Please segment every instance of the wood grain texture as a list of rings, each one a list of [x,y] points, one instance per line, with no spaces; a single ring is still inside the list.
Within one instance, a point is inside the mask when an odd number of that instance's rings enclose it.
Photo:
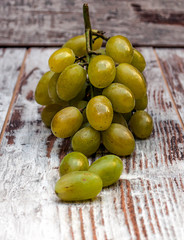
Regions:
[[[90,13],[93,28],[106,31],[109,36],[120,34],[124,35],[130,39],[132,43],[136,45],[153,46],[184,46],[184,2],[181,0],[176,1],[158,0],[140,0],[124,0],[108,1],[98,0],[100,1],[89,0]],[[1,24],[0,33],[0,44],[6,46],[59,46],[73,36],[83,33],[84,29],[82,13],[82,4],[86,1],[80,0],[51,0],[44,1],[26,0],[22,1],[18,0],[9,1],[5,0],[1,0],[0,11],[0,20]]]
[[[159,59],[163,73],[164,74],[167,81],[170,92],[171,92],[177,108],[183,122],[183,127],[184,125],[184,49],[170,49],[168,52],[167,50],[163,51],[163,49],[156,49],[156,52],[159,58]]]
[[[14,88],[16,84],[20,70],[24,56],[25,53],[25,49],[9,49],[1,48],[0,51],[0,102],[0,132],[1,132],[8,110],[14,91]]]
[[[28,54],[19,94],[13,108],[9,124],[6,129],[0,152],[0,194],[1,198],[0,205],[0,239],[7,240],[29,239],[79,240],[83,239],[90,240],[152,239],[156,240],[165,239],[180,240],[184,238],[183,226],[184,222],[184,188],[183,175],[184,169],[183,165],[184,153],[183,149],[184,134],[163,78],[152,48],[142,48],[141,51],[147,60],[147,68],[145,74],[148,84],[148,95],[149,99],[148,112],[152,115],[154,122],[154,130],[150,138],[146,140],[136,140],[136,149],[130,157],[123,158],[124,170],[119,181],[110,187],[104,188],[97,198],[92,201],[72,203],[59,202],[54,192],[54,185],[59,177],[58,168],[60,160],[67,152],[72,151],[68,140],[56,139],[41,121],[40,116],[41,107],[33,100],[36,85],[42,74],[48,70],[47,59],[54,49],[37,49],[31,48]],[[97,158],[106,151],[96,153]],[[93,162],[94,158],[89,160]]]

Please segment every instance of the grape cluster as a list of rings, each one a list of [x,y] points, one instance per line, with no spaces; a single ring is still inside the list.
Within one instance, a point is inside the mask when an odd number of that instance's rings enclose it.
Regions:
[[[105,50],[100,48],[103,40],[98,37],[93,44],[93,48],[101,55],[96,55],[92,54],[89,64],[86,62],[85,49],[85,36],[81,35],[73,38],[66,42],[62,48],[54,52],[49,59],[49,63],[50,71],[44,74],[37,86],[35,94],[36,103],[47,106],[43,109],[41,117],[46,126],[50,127],[55,137],[64,138],[72,137],[72,146],[73,150],[83,153],[88,157],[97,151],[100,145],[101,141],[108,151],[114,154],[121,156],[129,155],[133,152],[135,145],[135,141],[132,132],[137,137],[142,139],[150,136],[153,128],[153,124],[151,116],[143,110],[147,107],[146,80],[142,72],[146,65],[144,58],[138,50],[134,49],[128,39],[119,35],[111,37],[107,42]],[[130,130],[128,129],[129,124]]]
[[[92,41],[91,52],[87,51],[86,36],[82,35],[74,37],[67,41],[62,48],[54,52],[49,59],[49,63],[50,71],[44,74],[37,85],[35,93],[35,99],[37,103],[45,106],[42,112],[41,117],[46,126],[51,128],[52,133],[59,138],[67,138],[71,137],[71,142],[73,150],[82,154],[88,157],[95,153],[99,149],[101,142],[109,152],[119,156],[125,156],[129,155],[134,151],[135,145],[135,141],[134,136],[141,139],[149,138],[153,128],[153,122],[151,117],[145,110],[147,106],[147,86],[145,78],[142,72],[145,68],[146,64],[144,57],[139,51],[135,49],[127,38],[121,35],[117,35],[107,39],[102,33],[96,30],[91,30],[92,36]],[[91,175],[93,170],[99,174],[103,182],[103,176],[104,161],[108,164],[108,160],[104,156],[105,160],[100,160],[100,164],[96,161],[97,166],[90,167],[90,172],[85,173],[89,166],[81,169],[79,175],[73,174],[72,179],[76,179],[80,182],[84,176],[98,182],[99,185],[100,180]],[[56,186],[56,191],[62,200],[79,200],[74,197],[69,198],[61,196],[61,190],[69,180],[66,175],[66,179],[60,179]],[[115,177],[115,181],[108,181],[101,185],[107,186],[117,181],[121,173],[122,167],[119,168],[121,169]],[[101,48],[103,39],[107,40],[105,48]],[[99,192],[100,187],[97,190],[94,185],[94,193]],[[80,199],[86,199],[85,195]],[[116,158],[116,155],[111,158]],[[61,188],[61,181],[63,185]]]

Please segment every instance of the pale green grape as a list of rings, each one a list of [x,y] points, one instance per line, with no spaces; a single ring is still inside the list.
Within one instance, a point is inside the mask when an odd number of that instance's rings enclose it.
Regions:
[[[61,200],[66,201],[78,201],[90,199],[96,197],[102,189],[102,182],[101,178],[97,175],[93,173],[86,171],[74,171],[76,172],[71,172],[64,175],[58,180],[55,186],[55,191],[57,195]]]
[[[133,58],[133,50],[132,46],[130,42],[126,37],[119,35],[115,36],[114,36],[109,39],[106,45],[106,54],[112,58],[115,62],[120,63],[131,63],[131,62]]]
[[[74,98],[79,94],[83,87],[85,83],[86,79],[86,72],[84,68],[77,64],[73,64],[69,66],[65,68],[65,69],[60,75],[58,79],[56,87],[58,96],[63,100],[66,101],[68,101]]]
[[[52,103],[52,99],[49,97],[48,90],[48,85],[50,80],[54,73],[50,71],[48,72],[46,72],[41,78],[37,85],[35,92],[35,99],[38,104],[43,105],[48,105]]]
[[[89,167],[89,163],[87,157],[83,154],[79,152],[72,152],[68,154],[62,159],[59,170],[60,174],[60,176],[64,175],[70,172],[77,171],[87,171]]]
[[[53,133],[56,137],[62,138],[66,138],[71,136],[79,129],[82,124],[83,120],[83,117],[81,113],[77,108],[73,107],[67,107],[58,112],[57,113],[54,117],[51,123],[51,129]]]
[[[52,71],[57,73],[61,73],[66,67],[74,63],[75,61],[75,56],[72,50],[68,48],[62,48],[58,50],[57,50],[50,56],[49,61],[49,66],[51,70]]]
[[[98,55],[100,56],[96,56],[90,61],[88,69],[88,73],[89,79],[92,85],[97,88],[104,88],[111,84],[113,81],[115,77],[116,71],[115,65],[113,60],[108,56],[102,55]]]
[[[93,98],[89,101],[87,106],[86,108],[86,112],[87,118],[91,126],[95,129],[99,131],[103,131],[107,129],[110,125],[112,121],[113,117],[113,112],[112,105],[108,98],[104,97],[106,96],[100,96],[100,95]]]

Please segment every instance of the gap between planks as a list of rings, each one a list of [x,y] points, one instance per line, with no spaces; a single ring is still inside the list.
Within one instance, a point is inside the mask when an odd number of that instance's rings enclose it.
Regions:
[[[25,66],[25,62],[28,54],[30,50],[27,50],[26,48],[26,52],[25,52],[23,60],[21,66],[19,74],[16,82],[12,96],[5,119],[0,135],[0,144],[1,144],[6,128],[7,124],[9,120],[10,115],[14,102],[15,102],[18,95],[18,92],[21,85],[21,82]]]
[[[155,54],[158,65],[161,71],[162,76],[166,85],[168,91],[171,98],[171,100],[173,104],[175,110],[180,122],[183,129],[184,131],[184,123],[177,108],[176,104],[171,91],[168,84],[166,77],[164,73],[164,71],[162,67],[158,56],[156,52],[155,48],[153,48],[154,54]]]

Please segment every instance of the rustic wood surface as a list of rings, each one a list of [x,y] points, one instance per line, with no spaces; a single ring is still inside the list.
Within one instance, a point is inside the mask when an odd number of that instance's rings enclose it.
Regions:
[[[11,100],[14,91],[16,91],[16,84],[18,75],[21,67],[25,52],[25,49],[9,49],[1,48],[0,51],[0,102],[0,132],[1,132],[8,110]],[[13,99],[12,103],[15,100]]]
[[[93,28],[106,31],[109,36],[117,34],[122,34],[128,37],[133,44],[143,46],[184,46],[184,0],[175,0],[171,1],[165,0],[125,0],[107,1],[99,0],[100,1],[89,0],[88,3],[90,8],[90,12]],[[26,0],[22,1],[18,0],[0,0],[0,46],[7,46],[59,46],[69,38],[76,35],[83,33],[84,29],[83,25],[82,8],[82,4],[87,1],[79,0],[50,0],[44,1]]]
[[[164,76],[167,81],[169,89],[169,90],[172,94],[170,95],[173,97],[176,104],[176,108],[177,108],[181,118],[184,124],[184,49],[171,49],[168,51],[161,49],[157,49],[156,52],[159,58],[159,59]]]
[[[172,76],[177,76],[177,80],[181,85],[184,74],[182,64],[184,57],[178,50],[163,49],[141,48],[141,51],[146,58],[147,66],[145,73],[147,79],[149,104],[147,110],[152,115],[154,123],[154,130],[150,138],[146,140],[136,140],[136,149],[130,157],[122,158],[124,165],[124,170],[118,182],[112,186],[104,189],[94,201],[71,203],[60,202],[54,192],[54,185],[59,177],[58,170],[59,162],[67,152],[71,151],[70,141],[55,138],[49,129],[45,127],[40,118],[41,107],[34,100],[34,91],[37,83],[42,74],[48,70],[47,59],[54,49],[39,48],[32,48],[19,54],[20,61],[23,61],[17,83],[17,91],[13,91],[13,101],[9,109],[6,128],[1,142],[0,155],[0,239],[7,240],[30,240],[34,239],[57,240],[91,240],[152,239],[179,240],[184,239],[184,167],[183,163],[184,157],[184,133],[182,119],[181,120],[183,103],[180,99],[182,93]],[[104,153],[99,151],[96,155],[96,159]],[[173,62],[172,58],[181,60]],[[93,157],[90,162],[94,161]]]

